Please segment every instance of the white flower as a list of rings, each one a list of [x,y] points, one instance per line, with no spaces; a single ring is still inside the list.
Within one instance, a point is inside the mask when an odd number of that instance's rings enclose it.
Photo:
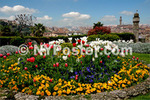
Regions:
[[[78,57],[76,60],[76,62],[79,62],[80,61]]]
[[[20,62],[19,63],[20,59],[19,57],[18,59],[18,63],[17,61],[18,65]]]
[[[123,43],[125,43],[125,40],[122,40]]]
[[[95,58],[93,56],[92,61],[95,61]]]
[[[122,52],[121,51],[120,56],[125,57],[125,54]]]
[[[111,50],[111,49],[110,45],[106,45],[108,46],[104,46],[105,48],[106,49]]]
[[[71,44],[72,42],[72,37],[68,38]]]
[[[63,56],[63,58],[62,56],[63,60],[67,60],[67,56]]]

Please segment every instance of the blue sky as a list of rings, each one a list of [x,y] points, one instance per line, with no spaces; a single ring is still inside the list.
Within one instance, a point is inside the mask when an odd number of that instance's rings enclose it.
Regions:
[[[119,24],[119,17],[122,16],[123,20],[123,24],[132,24],[132,22],[133,14],[138,10],[141,20],[140,24],[150,24],[150,0],[0,0],[0,16],[1,20],[3,18],[10,19],[10,20],[14,19],[14,15],[16,15],[22,13],[28,13],[33,15],[37,17],[37,22],[43,23],[44,25],[49,26],[61,26],[59,27],[66,26],[92,26],[94,22],[95,23],[99,21],[100,21],[106,25],[115,25]]]

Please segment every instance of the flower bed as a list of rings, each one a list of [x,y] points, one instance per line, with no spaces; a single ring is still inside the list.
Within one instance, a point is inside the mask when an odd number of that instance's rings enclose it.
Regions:
[[[34,54],[32,43],[28,43],[30,51],[27,55],[23,56],[19,54],[20,50],[15,52],[17,53],[11,56],[8,52],[6,56],[0,54],[0,63],[1,61],[0,70],[0,87],[8,88],[11,90],[15,90],[20,91],[24,93],[38,95],[42,96],[47,95],[51,95],[55,96],[56,95],[61,96],[70,95],[85,94],[83,95],[94,93],[98,93],[106,91],[111,91],[126,88],[138,83],[146,79],[149,75],[149,68],[141,62],[138,57],[129,58],[122,56],[118,55],[114,55],[111,53],[108,55],[103,55],[105,47],[107,51],[111,51],[118,46],[116,46],[112,42],[106,41],[99,41],[101,40],[90,42],[92,43],[87,43],[85,37],[80,40],[75,40],[78,41],[71,46],[80,48],[82,46],[86,48],[90,47],[95,49],[94,50],[102,55],[95,55],[95,53],[91,55],[85,55],[86,51],[85,49],[77,49],[78,54],[73,55],[74,49],[66,56],[62,51],[66,52],[69,50],[63,50],[58,47],[56,48],[57,54],[53,56],[53,50],[50,51],[48,55],[40,55],[40,53]],[[54,49],[54,44],[58,44],[62,45],[64,42],[61,40],[57,41],[52,41],[48,44],[44,44],[45,46],[51,48],[49,49]],[[41,54],[45,54],[47,53],[45,49],[43,49]],[[95,46],[102,46],[98,49],[94,48]],[[93,51],[88,51],[89,53]],[[82,52],[84,54],[79,54]]]

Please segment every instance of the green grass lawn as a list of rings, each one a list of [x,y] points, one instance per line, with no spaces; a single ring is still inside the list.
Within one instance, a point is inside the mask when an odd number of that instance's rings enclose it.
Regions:
[[[136,97],[133,97],[127,100],[150,100],[150,92],[144,95],[140,95]]]
[[[140,58],[138,59],[141,60],[146,64],[150,64],[150,54],[143,54],[137,53],[133,53],[132,57],[133,56]],[[131,56],[131,55],[130,54],[130,56]]]

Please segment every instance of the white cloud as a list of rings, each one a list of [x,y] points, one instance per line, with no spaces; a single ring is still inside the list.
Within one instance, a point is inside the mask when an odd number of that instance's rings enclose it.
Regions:
[[[68,12],[70,13],[66,13],[61,16],[65,18],[64,19],[60,21],[60,23],[67,26],[68,25],[73,26],[86,25],[87,25],[87,23],[91,17],[90,15],[86,14],[82,14],[78,12]]]
[[[106,22],[113,22],[117,20],[117,18],[113,15],[108,15],[104,16],[101,20],[101,21]]]
[[[65,17],[79,17],[80,15],[80,13],[78,12],[68,12],[70,13],[66,13],[61,16]]]
[[[37,19],[36,23],[41,23],[46,26],[50,26],[51,24],[52,17],[50,17],[47,15],[46,15],[42,17],[37,17]]]
[[[14,20],[15,18],[15,16],[11,16],[9,17],[0,17],[0,19]]]
[[[90,19],[90,15],[86,14],[81,14],[78,12],[68,12],[70,13],[66,13],[61,16],[64,17],[69,17],[73,19],[80,20],[85,20]]]
[[[85,14],[81,14],[77,19],[81,20],[84,19],[82,20],[86,19],[90,19],[90,15]]]
[[[0,12],[7,14],[15,14],[26,13],[30,14],[38,12],[37,10],[30,8],[25,7],[20,5],[18,5],[11,7],[7,6],[3,6],[2,9],[0,6]]]
[[[50,17],[47,15],[46,15],[42,17],[37,17],[37,20],[52,20],[52,17]]]
[[[135,14],[133,12],[129,11],[123,11],[119,13],[121,13],[121,14],[129,16]]]

